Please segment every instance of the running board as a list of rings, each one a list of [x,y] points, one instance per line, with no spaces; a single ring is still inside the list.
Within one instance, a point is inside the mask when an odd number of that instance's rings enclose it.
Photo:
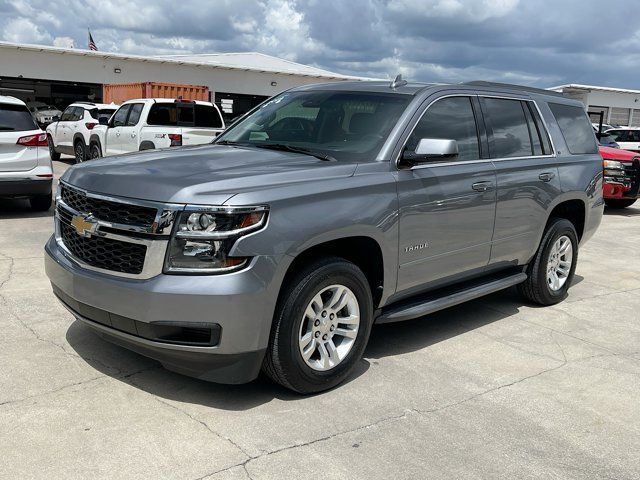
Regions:
[[[462,288],[458,287],[441,289],[397,305],[393,305],[382,311],[381,315],[376,318],[375,323],[380,324],[409,320],[421,317],[435,312],[453,306],[505,289],[523,282],[527,279],[527,274],[520,272],[508,276],[486,278],[480,279]]]

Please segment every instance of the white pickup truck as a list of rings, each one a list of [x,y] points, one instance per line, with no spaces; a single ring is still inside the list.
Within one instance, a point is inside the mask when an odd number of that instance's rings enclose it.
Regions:
[[[226,128],[218,107],[209,102],[157,98],[155,99],[137,99],[124,102],[108,121],[101,119],[100,124],[93,129],[90,137],[89,158],[97,158],[136,151],[186,145],[193,145],[209,143]]]

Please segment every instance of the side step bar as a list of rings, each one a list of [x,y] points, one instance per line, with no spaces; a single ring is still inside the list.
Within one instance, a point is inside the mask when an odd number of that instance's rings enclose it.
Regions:
[[[405,303],[391,306],[387,309],[383,308],[381,315],[376,318],[375,323],[380,324],[409,320],[421,317],[443,309],[505,289],[523,282],[527,279],[527,274],[520,272],[505,277],[486,279],[481,279],[465,287],[454,289],[450,288],[432,292],[417,299],[413,299]]]

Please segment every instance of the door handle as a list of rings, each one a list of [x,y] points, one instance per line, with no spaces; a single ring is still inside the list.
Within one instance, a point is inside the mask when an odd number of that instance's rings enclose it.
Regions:
[[[114,134],[119,137],[121,135],[119,134],[121,133],[117,132]]]
[[[136,133],[131,133],[131,138],[135,138],[136,137]]]
[[[485,192],[491,189],[492,185],[492,183],[487,181],[488,182],[479,182],[472,184],[472,189],[478,192]]]
[[[552,180],[555,176],[555,173],[549,172],[545,172],[540,174],[539,175],[539,179],[544,182],[548,182]]]

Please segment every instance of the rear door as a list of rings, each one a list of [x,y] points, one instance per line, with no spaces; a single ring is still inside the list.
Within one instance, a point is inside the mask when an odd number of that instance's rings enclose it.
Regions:
[[[189,111],[180,109],[181,117],[180,115],[183,140],[183,145],[190,145],[210,143],[216,136],[224,130],[224,124],[221,115],[215,106],[195,103],[193,106],[193,112],[191,122],[187,122]],[[185,123],[182,122],[182,112],[185,114]]]
[[[69,129],[70,124],[73,120],[75,110],[75,106],[69,106],[64,111],[59,121],[55,127],[55,131],[54,142],[56,147],[61,147],[67,150],[72,150],[72,143],[69,135],[70,127]]]
[[[138,125],[140,121],[142,111],[144,107],[144,103],[131,103],[126,123],[120,129],[120,136],[119,138],[122,152],[128,152],[137,151],[139,146],[138,131]]]
[[[552,202],[561,194],[561,189],[556,158],[545,126],[535,103],[527,99],[511,98],[499,98],[486,96],[480,98],[489,137],[489,150],[496,169],[497,179],[497,196],[496,215],[491,258],[491,264],[520,264],[528,262],[537,249],[541,229],[546,223]]]
[[[125,126],[130,108],[131,104],[126,104],[119,108],[110,120],[109,127],[106,132],[105,138],[106,144],[103,148],[105,156],[116,155],[123,152],[121,139],[122,133],[122,127]]]
[[[22,105],[0,103],[0,172],[15,172],[31,170],[37,166],[37,147],[31,147],[20,145],[16,142],[22,137],[39,133],[42,133],[36,124],[35,121],[26,106]]]

